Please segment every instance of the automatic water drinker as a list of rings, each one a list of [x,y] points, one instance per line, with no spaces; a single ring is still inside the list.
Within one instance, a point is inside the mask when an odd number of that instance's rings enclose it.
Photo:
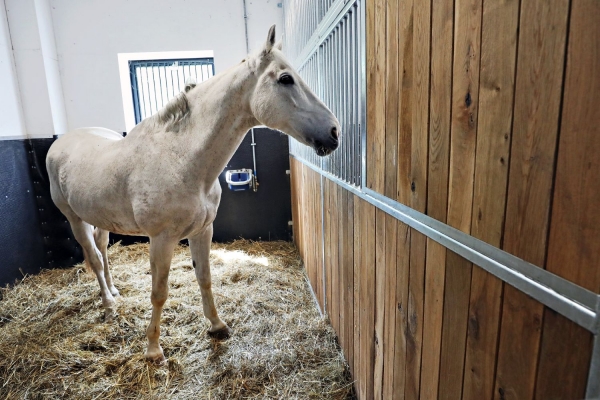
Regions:
[[[226,181],[230,190],[235,191],[243,191],[248,190],[252,188],[253,180],[253,171],[250,169],[238,169],[234,170],[230,170],[226,171]]]

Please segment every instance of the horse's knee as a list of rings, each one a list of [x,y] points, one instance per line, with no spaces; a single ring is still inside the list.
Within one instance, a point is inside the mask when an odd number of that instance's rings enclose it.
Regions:
[[[158,307],[162,308],[168,297],[168,292],[165,288],[165,290],[153,290],[151,294],[151,302],[154,307]]]
[[[209,279],[207,280],[200,280],[199,285],[202,291],[210,291],[211,289],[211,280]]]

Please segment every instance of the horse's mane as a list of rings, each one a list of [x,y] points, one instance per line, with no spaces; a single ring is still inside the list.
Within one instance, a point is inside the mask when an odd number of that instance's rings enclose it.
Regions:
[[[154,123],[163,127],[168,131],[173,131],[178,132],[183,124],[187,122],[190,110],[188,100],[185,92],[181,92],[168,102],[154,117]]]
[[[166,131],[178,132],[187,122],[190,111],[190,105],[189,105],[186,93],[192,89],[197,85],[194,83],[186,83],[185,90],[174,97],[161,109],[154,116],[154,123],[165,128]]]

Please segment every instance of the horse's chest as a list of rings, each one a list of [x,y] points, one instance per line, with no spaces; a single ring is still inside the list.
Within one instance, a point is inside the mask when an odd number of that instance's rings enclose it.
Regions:
[[[166,190],[161,193],[155,193],[148,196],[139,196],[135,209],[136,219],[150,232],[165,229],[183,237],[195,232],[202,230],[213,222],[215,218],[220,199],[220,187],[217,182],[217,188],[213,187],[206,192],[189,190]]]

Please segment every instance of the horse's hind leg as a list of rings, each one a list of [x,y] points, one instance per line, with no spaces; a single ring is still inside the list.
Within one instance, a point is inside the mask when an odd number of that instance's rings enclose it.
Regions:
[[[110,291],[113,296],[119,296],[119,292],[114,285],[111,273],[110,274],[107,252],[107,248],[109,240],[109,232],[100,228],[96,227],[93,233],[95,243],[97,247],[101,252],[104,269],[104,276],[108,287]]]
[[[209,259],[210,248],[213,231],[212,223],[209,227],[196,236],[189,238],[189,244],[196,276],[201,290],[204,315],[211,323],[211,327],[208,332],[210,336],[221,338],[227,338],[230,334],[230,329],[219,317],[215,306],[211,288],[211,277]]]
[[[69,220],[74,236],[83,249],[86,263],[91,267],[97,278],[99,283],[103,306],[105,309],[105,320],[110,322],[116,314],[115,311],[116,305],[115,300],[109,289],[105,278],[102,255],[95,245],[92,226],[77,217],[70,217]]]

